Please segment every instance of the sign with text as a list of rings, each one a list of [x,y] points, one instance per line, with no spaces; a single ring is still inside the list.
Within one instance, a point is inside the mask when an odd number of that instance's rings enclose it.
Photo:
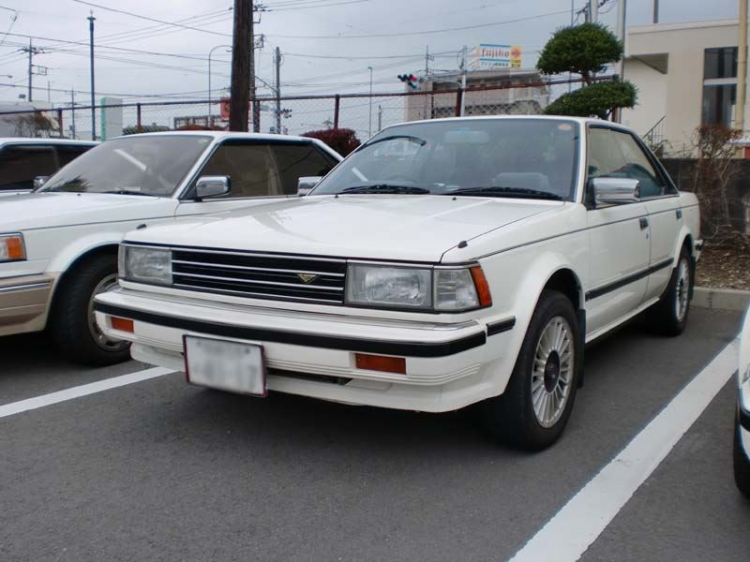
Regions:
[[[522,47],[517,45],[481,44],[471,51],[469,59],[469,68],[472,70],[490,70],[498,68],[521,68],[522,64]]]

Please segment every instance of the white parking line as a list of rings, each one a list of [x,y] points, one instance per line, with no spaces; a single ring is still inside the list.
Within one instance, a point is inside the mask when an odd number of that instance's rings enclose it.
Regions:
[[[39,408],[112,389],[170,374],[175,371],[159,367],[152,368],[87,384],[0,406],[0,418]]]
[[[671,401],[626,447],[573,497],[568,502],[523,548],[516,553],[510,562],[537,562],[547,560],[558,562],[573,562],[579,559],[587,549],[598,537],[646,479],[650,476],[732,376],[737,367],[737,346],[735,341],[727,346],[680,392]]]

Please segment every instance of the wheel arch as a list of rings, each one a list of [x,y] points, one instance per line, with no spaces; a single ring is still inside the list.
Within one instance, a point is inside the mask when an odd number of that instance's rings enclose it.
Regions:
[[[61,271],[53,289],[53,292],[49,302],[46,325],[48,328],[55,314],[55,308],[60,292],[71,280],[76,269],[82,264],[102,256],[111,255],[116,261],[119,244],[119,240],[116,242],[107,242],[91,247],[69,259]]]

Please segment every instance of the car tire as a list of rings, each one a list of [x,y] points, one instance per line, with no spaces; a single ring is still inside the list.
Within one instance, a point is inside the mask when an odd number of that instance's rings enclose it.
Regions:
[[[93,300],[95,296],[112,288],[117,282],[117,262],[115,257],[110,255],[99,255],[80,263],[67,273],[56,293],[50,329],[51,336],[63,356],[75,362],[93,366],[104,366],[123,362],[130,358],[130,344],[127,342],[107,339],[101,332],[93,319]]]
[[[734,462],[734,477],[736,486],[744,496],[750,499],[750,461],[747,456],[748,453],[744,452],[741,440],[740,428],[738,419],[736,417],[735,422],[735,430],[733,458]]]
[[[649,311],[647,315],[648,326],[654,332],[667,336],[679,336],[686,328],[690,310],[690,304],[694,275],[692,258],[687,248],[683,247],[680,253],[677,265],[673,270],[667,289],[661,299]]]
[[[571,414],[578,386],[583,354],[583,339],[580,333],[575,310],[570,300],[561,292],[544,290],[532,317],[511,377],[504,393],[481,403],[479,413],[483,425],[492,437],[504,444],[524,450],[537,451],[549,447],[559,439]]]

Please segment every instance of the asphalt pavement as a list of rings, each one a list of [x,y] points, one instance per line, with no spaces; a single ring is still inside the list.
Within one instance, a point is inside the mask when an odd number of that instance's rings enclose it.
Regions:
[[[281,394],[262,400],[188,387],[179,372],[0,418],[0,561],[238,560],[287,561],[501,561],[509,559],[604,466],[735,336],[740,320],[738,313],[694,309],[687,333],[673,339],[652,336],[635,323],[587,350],[585,383],[562,441],[537,455],[518,452],[492,443],[477,428],[471,410],[435,415],[346,406]],[[582,557],[583,561],[748,560],[750,555],[750,504],[733,489],[731,458],[734,389],[731,381]],[[85,369],[61,361],[42,335],[0,339],[0,405],[148,368],[134,362],[107,369]]]

